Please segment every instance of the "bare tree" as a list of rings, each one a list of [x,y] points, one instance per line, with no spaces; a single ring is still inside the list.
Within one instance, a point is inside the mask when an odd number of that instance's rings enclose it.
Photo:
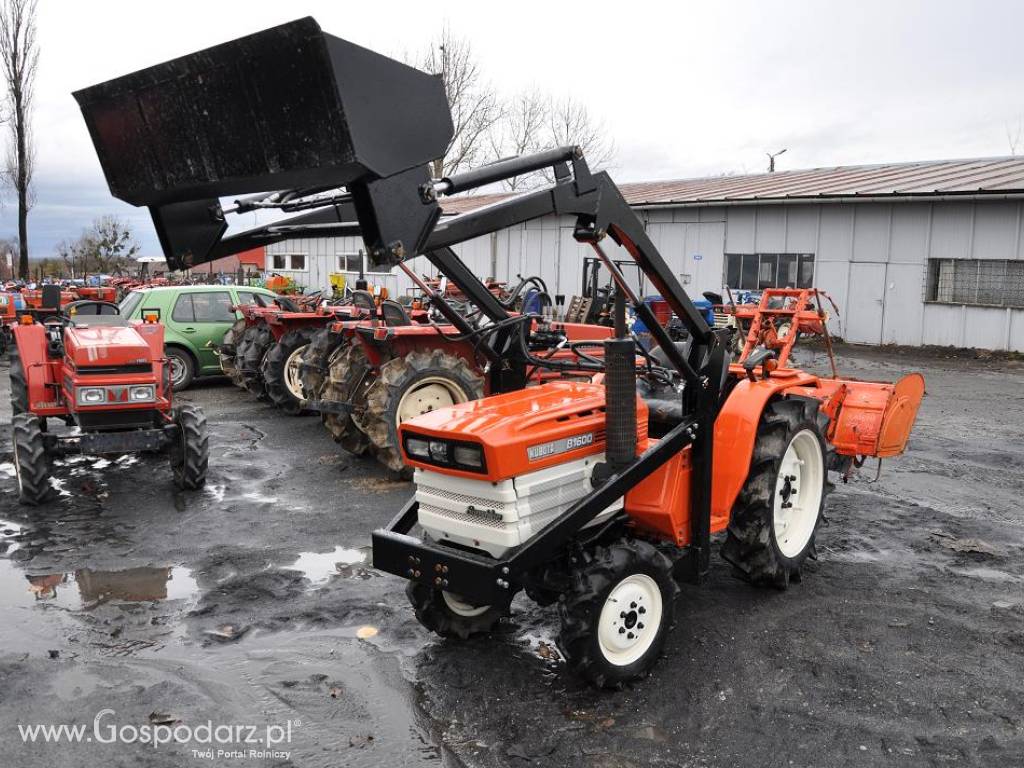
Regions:
[[[1016,156],[1022,147],[1022,141],[1024,141],[1024,116],[1018,116],[1015,127],[1008,122],[1006,123],[1005,128],[1011,156]]]
[[[491,147],[492,158],[499,159],[531,153],[544,148],[545,139],[544,132],[549,122],[551,104],[550,99],[534,89],[521,92],[509,100],[502,111],[502,116],[489,134]],[[535,174],[514,177],[502,183],[508,191],[515,191],[531,187],[539,177]]]
[[[115,273],[120,272],[134,265],[134,259],[140,249],[129,224],[112,215],[107,215],[97,219],[74,241],[62,240],[55,248],[55,254],[63,261],[65,272],[74,277],[81,277],[90,273]]]
[[[6,166],[7,181],[15,190],[18,200],[19,273],[22,279],[28,278],[29,268],[27,225],[28,212],[34,202],[31,189],[34,155],[31,133],[31,116],[34,87],[40,49],[36,37],[36,0],[2,0],[0,7],[0,64],[7,87],[7,118],[11,133],[11,144],[8,151]]]
[[[548,136],[551,147],[570,145],[581,147],[589,165],[594,168],[611,166],[615,156],[615,144],[607,139],[603,124],[593,119],[584,104],[569,97],[553,103],[550,110]]]
[[[468,40],[455,36],[446,25],[416,64],[421,69],[441,76],[445,89],[454,127],[453,136],[443,157],[433,162],[432,172],[435,177],[440,177],[477,164],[487,153],[487,135],[500,115],[498,100],[491,85],[484,81]]]

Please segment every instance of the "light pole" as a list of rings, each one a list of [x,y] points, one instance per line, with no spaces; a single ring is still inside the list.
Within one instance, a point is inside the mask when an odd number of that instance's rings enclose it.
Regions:
[[[766,153],[769,159],[768,173],[775,173],[775,158],[783,154],[788,150],[785,148],[781,150],[774,153]]]

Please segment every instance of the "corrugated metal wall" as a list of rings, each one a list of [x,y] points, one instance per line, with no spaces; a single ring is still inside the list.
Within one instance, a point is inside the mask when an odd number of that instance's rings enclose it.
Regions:
[[[841,313],[830,322],[834,333],[860,343],[935,344],[1024,351],[1024,310],[924,303],[928,258],[1024,259],[1021,202],[987,202],[954,202],[762,205],[698,208],[668,208],[640,211],[651,238],[684,286],[695,296],[723,288],[724,253],[814,253],[816,285],[834,296]],[[543,276],[552,294],[574,295],[580,291],[583,258],[590,250],[572,239],[572,218],[548,217],[464,243],[455,249],[473,271],[482,277],[492,276],[514,283],[518,274]],[[276,244],[267,248],[269,267],[274,254],[306,253],[306,271],[285,273],[310,288],[328,288],[330,272],[338,270],[338,254],[357,253],[363,246],[358,238],[322,238]],[[412,288],[403,273],[370,276],[397,296]],[[415,271],[432,276],[432,267],[422,257],[411,262]],[[623,251],[612,256],[629,258]]]

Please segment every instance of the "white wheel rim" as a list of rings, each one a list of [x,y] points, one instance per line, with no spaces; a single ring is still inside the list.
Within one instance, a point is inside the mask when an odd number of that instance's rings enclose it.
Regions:
[[[814,532],[820,509],[824,484],[824,462],[820,442],[812,430],[804,429],[793,437],[783,457],[776,482],[773,506],[773,527],[776,543],[781,553],[788,558],[796,557],[803,551]]]
[[[396,412],[396,422],[400,424],[411,418],[442,408],[449,407],[455,404],[465,402],[469,399],[462,390],[452,384],[450,380],[440,377],[428,377],[409,390],[401,397]]]
[[[308,344],[300,347],[291,353],[286,361],[284,374],[285,384],[291,395],[297,399],[302,399],[303,395],[301,380],[301,371],[300,367],[303,354],[308,347]]]
[[[637,573],[626,577],[615,586],[606,599],[599,618],[598,640],[601,653],[608,662],[616,666],[627,666],[636,662],[648,651],[658,634],[663,614],[663,603],[661,591],[656,581],[646,574]]]
[[[479,606],[475,606],[462,600],[461,596],[446,591],[442,591],[442,597],[445,603],[450,610],[457,615],[462,617],[471,618],[479,616],[486,612],[490,607],[489,605]]]

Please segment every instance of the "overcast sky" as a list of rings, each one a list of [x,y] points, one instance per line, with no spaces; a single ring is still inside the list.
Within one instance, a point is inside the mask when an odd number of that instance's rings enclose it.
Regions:
[[[104,0],[40,0],[41,57],[34,121],[37,154],[36,203],[29,220],[32,257],[50,256],[58,240],[76,236],[94,217],[111,212],[131,219],[146,255],[160,253],[148,214],[111,198],[71,91],[304,15],[314,15],[327,32],[393,56],[420,48],[446,21],[457,35],[468,38],[486,76],[505,94],[533,87],[584,101],[618,148],[613,174],[620,182],[766,170],[765,151],[789,148],[778,160],[779,169],[1010,154],[1007,131],[1024,127],[1024,69],[1019,56],[1024,2],[664,2],[409,2],[228,2],[181,0],[160,3]],[[16,207],[9,195],[0,213],[0,238],[16,232]]]

